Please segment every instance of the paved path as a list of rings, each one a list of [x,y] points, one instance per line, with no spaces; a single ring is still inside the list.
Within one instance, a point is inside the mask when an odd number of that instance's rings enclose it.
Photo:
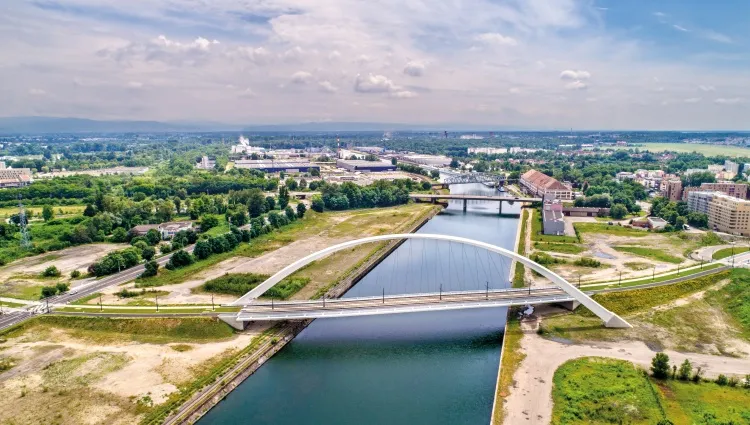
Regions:
[[[505,424],[550,424],[553,403],[551,397],[553,373],[564,363],[570,360],[583,357],[595,356],[626,360],[648,369],[655,353],[642,342],[625,342],[578,344],[564,344],[544,339],[536,334],[539,318],[522,321],[524,335],[521,341],[521,350],[527,356],[515,373],[513,389],[505,401],[506,417]],[[750,361],[746,358],[737,358],[688,353],[680,353],[669,350],[665,350],[672,364],[679,364],[688,359],[697,367],[701,367],[706,377],[715,377],[720,374],[743,376],[750,374]]]

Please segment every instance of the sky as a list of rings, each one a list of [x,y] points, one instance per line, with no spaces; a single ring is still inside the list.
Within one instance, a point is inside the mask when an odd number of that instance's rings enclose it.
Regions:
[[[0,116],[50,116],[101,119],[268,124],[338,121],[426,124],[457,124],[536,129],[750,130],[750,0],[148,0],[2,0],[0,8]]]

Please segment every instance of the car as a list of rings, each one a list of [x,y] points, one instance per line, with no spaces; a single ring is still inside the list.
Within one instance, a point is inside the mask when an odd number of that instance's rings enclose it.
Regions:
[[[614,225],[615,224],[611,221],[610,221],[606,224],[610,225]]]

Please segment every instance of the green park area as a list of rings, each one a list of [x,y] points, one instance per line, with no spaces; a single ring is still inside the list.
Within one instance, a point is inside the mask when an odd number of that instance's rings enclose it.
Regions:
[[[750,157],[750,149],[739,146],[732,146],[712,144],[678,143],[644,143],[637,146],[628,146],[617,149],[639,149],[643,151],[647,150],[653,152],[662,152],[667,151],[681,153],[697,153],[709,156],[749,157]]]
[[[552,396],[554,404],[551,423],[556,425],[599,424],[665,425],[688,424],[744,424],[750,417],[750,391],[742,386],[750,386],[750,382],[724,380],[709,382],[700,379],[696,382],[691,381],[696,369],[691,369],[685,380],[671,379],[657,379],[626,361],[601,358],[582,358],[565,362],[554,374]]]

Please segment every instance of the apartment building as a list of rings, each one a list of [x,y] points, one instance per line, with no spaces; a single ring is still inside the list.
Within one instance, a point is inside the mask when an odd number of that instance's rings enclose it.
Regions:
[[[710,191],[714,191],[723,193],[727,195],[742,199],[747,199],[748,189],[748,184],[736,183],[729,181],[720,181],[722,182],[710,183],[702,183],[700,187],[687,187],[683,189],[682,200],[688,200],[689,193],[693,191],[699,191],[703,192]]]
[[[696,212],[708,215],[710,209],[709,207],[711,202],[714,198],[720,192],[708,191],[696,191],[698,190],[688,192],[687,202],[689,211]]]
[[[573,199],[573,193],[571,189],[557,180],[538,171],[532,169],[522,175],[519,182],[526,191],[532,195],[543,198],[550,199],[554,199],[569,200]]]
[[[709,228],[717,231],[744,236],[750,236],[750,201],[722,194],[717,194],[709,204],[708,213],[708,220]]]
[[[660,187],[662,195],[663,196],[671,201],[677,201],[681,200],[683,190],[681,180],[677,179],[671,179],[669,180],[662,180]]]

